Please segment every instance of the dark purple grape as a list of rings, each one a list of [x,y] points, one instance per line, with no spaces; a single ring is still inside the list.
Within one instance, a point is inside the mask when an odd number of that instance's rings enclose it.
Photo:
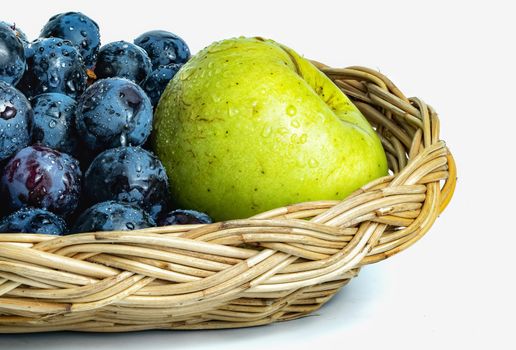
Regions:
[[[31,128],[33,116],[33,112],[29,102],[21,92],[4,81],[0,81],[0,162],[4,161],[21,149],[29,144],[31,137]]]
[[[162,30],[154,30],[142,34],[134,40],[135,44],[143,48],[147,53],[152,63],[153,69],[157,69],[160,66],[172,64],[184,64],[190,57],[190,51],[184,40],[178,36],[170,32]]]
[[[9,210],[14,211],[27,206],[46,209],[59,215],[66,216],[72,213],[78,205],[81,188],[81,173],[78,162],[68,155],[42,146],[36,145],[23,148],[5,166],[1,180],[1,190],[4,200],[4,204]]]
[[[26,66],[26,61],[23,43],[11,26],[4,22],[0,22],[0,81],[4,81],[7,83],[16,85],[24,73]]]
[[[107,150],[97,156],[85,174],[84,188],[91,203],[96,203],[111,200],[138,205],[148,212],[153,218],[157,217],[167,205],[169,199],[168,180],[165,169],[157,157],[151,153],[139,147],[121,147]]]
[[[33,143],[48,147],[75,156],[77,151],[78,138],[75,131],[75,125],[76,103],[72,98],[66,95],[58,93],[47,93],[36,96],[32,102],[34,115],[33,132]]]
[[[158,103],[161,96],[169,82],[175,75],[181,67],[183,65],[177,64],[173,64],[165,66],[161,66],[152,72],[149,76],[141,85],[143,89],[149,97],[153,106],[156,107]]]
[[[107,231],[123,231],[141,229],[156,226],[154,221],[150,215],[138,207],[127,203],[120,203],[113,201],[107,201],[95,205],[83,212],[77,220],[72,231],[73,233]]]
[[[76,47],[69,41],[58,38],[42,38],[34,41],[27,46],[25,50],[27,65],[27,69],[17,87],[28,97],[31,98],[42,93],[51,92],[56,92],[65,94],[75,98],[82,94],[86,88],[87,78],[88,78],[83,59]]]
[[[211,218],[207,214],[193,210],[187,210],[177,209],[170,212],[158,221],[158,225],[161,226],[177,225],[198,224],[209,224],[213,222]]]
[[[98,79],[113,77],[119,77],[128,79],[138,84],[145,80],[152,70],[152,64],[145,50],[131,43],[123,41],[117,41],[102,46],[99,52],[97,62],[94,71]]]
[[[152,106],[149,99],[143,90],[133,82],[122,78],[109,78],[99,80],[89,87],[78,101],[76,123],[77,132],[86,147],[93,153],[98,153],[106,149],[122,146],[135,146],[142,145],[148,137],[152,128]]]
[[[0,233],[34,233],[54,235],[63,235],[67,230],[65,221],[61,218],[53,213],[43,209],[33,208],[23,208],[4,218],[0,223]]]
[[[68,40],[76,46],[84,60],[85,64],[88,68],[93,68],[95,64],[100,46],[100,36],[99,27],[96,22],[87,16],[79,12],[68,12],[55,15],[48,20],[40,34],[40,38],[45,38],[54,37]]]
[[[10,23],[2,21],[0,21],[0,25],[5,25],[12,29],[15,33],[16,36],[20,39],[24,46],[28,44],[29,42],[25,33],[14,23]]]

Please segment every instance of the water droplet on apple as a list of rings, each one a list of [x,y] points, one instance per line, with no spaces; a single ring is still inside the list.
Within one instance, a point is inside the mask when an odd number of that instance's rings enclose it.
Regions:
[[[316,168],[319,164],[319,163],[316,159],[312,158],[309,161],[309,167],[312,168]]]
[[[210,76],[211,75],[210,71],[202,70],[200,70],[197,76],[197,78],[201,79],[202,81],[206,76]]]
[[[279,134],[284,135],[288,134],[289,133],[289,129],[285,127],[281,127],[277,130]]]
[[[229,116],[233,116],[231,117],[238,115],[239,112],[237,108],[234,107],[230,107],[229,110]]]
[[[291,105],[289,105],[286,110],[286,111],[289,116],[293,116],[295,115],[297,111],[295,106]]]
[[[306,143],[307,139],[307,134],[302,134],[299,139],[299,143],[302,144]]]
[[[299,121],[294,119],[293,121],[292,119],[291,126],[295,128],[299,128],[300,127],[300,123]]]
[[[184,69],[181,69],[180,74],[180,80],[186,80],[193,74],[194,70],[193,68],[189,67],[188,67]]]
[[[266,126],[262,131],[261,136],[265,138],[270,136],[272,132],[272,127],[270,126]]]

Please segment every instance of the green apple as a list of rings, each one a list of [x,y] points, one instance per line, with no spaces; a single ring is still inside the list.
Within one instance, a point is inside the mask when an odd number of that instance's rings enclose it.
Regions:
[[[153,145],[168,173],[173,201],[178,207],[196,209],[206,212],[216,220],[243,218],[274,208],[307,201],[342,199],[362,185],[387,174],[387,161],[381,142],[363,115],[331,80],[295,51],[273,41],[260,38],[237,38],[217,42],[202,50],[183,66],[166,88],[155,113]]]

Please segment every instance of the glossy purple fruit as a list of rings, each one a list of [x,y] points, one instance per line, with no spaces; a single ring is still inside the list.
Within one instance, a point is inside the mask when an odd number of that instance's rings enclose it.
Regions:
[[[4,81],[10,84],[17,84],[24,73],[26,66],[26,61],[23,43],[16,32],[11,26],[4,22],[0,22],[0,81]]]
[[[78,205],[81,188],[81,173],[78,161],[68,155],[42,146],[36,145],[23,148],[8,162],[3,171],[1,181],[1,192],[4,200],[4,204],[11,212],[24,207],[31,207],[47,209],[59,215],[66,216],[72,213]]]
[[[53,213],[43,209],[33,208],[23,208],[6,217],[0,221],[0,233],[34,233],[54,235],[63,235],[67,230],[65,221],[61,218]]]
[[[161,66],[154,70],[148,77],[141,85],[143,89],[146,93],[150,99],[153,107],[156,107],[158,103],[160,98],[171,79],[172,79],[182,66],[181,64],[170,64],[172,65]]]
[[[96,157],[85,174],[84,188],[91,203],[102,202],[108,200],[130,203],[140,206],[155,218],[165,209],[170,196],[168,188],[168,178],[165,170],[159,159],[150,152],[139,147],[120,147],[104,151]]]
[[[29,42],[26,35],[20,28],[16,23],[12,23],[1,21],[0,20],[0,25],[5,25],[12,29],[15,33],[16,36],[20,39],[24,46],[29,43]]]
[[[146,228],[155,226],[155,222],[150,215],[137,206],[125,203],[120,203],[113,201],[107,201],[95,205],[83,212],[77,220],[72,230],[73,233],[107,231],[125,231]]]
[[[176,209],[170,212],[166,215],[158,222],[159,226],[179,225],[196,224],[209,224],[213,222],[211,218],[207,214],[193,210]]]
[[[100,46],[100,36],[99,27],[96,22],[82,13],[78,12],[67,12],[52,16],[42,30],[39,36],[44,38],[55,37],[65,39],[73,43],[78,49],[86,64],[87,68],[92,68],[95,64]]]
[[[25,52],[27,64],[27,69],[24,74],[17,87],[28,97],[31,98],[42,93],[51,92],[57,92],[65,94],[75,98],[79,96],[86,89],[87,79],[87,74],[83,59],[78,50],[70,41],[57,38],[42,38],[32,42],[26,47]]]
[[[21,92],[9,84],[0,80],[0,162],[6,160],[22,148],[29,144],[31,136],[33,112],[29,102]]]
[[[152,127],[152,106],[149,99],[143,90],[134,82],[121,78],[109,78],[99,80],[90,86],[78,101],[76,121],[76,128],[82,142],[91,152],[97,154],[106,149],[122,146],[135,146],[142,145],[150,134]]]
[[[152,65],[146,51],[134,44],[123,41],[117,41],[102,46],[99,52],[97,61],[94,72],[99,79],[114,77],[119,77],[128,79],[137,83],[143,82],[151,72]]]
[[[153,69],[157,69],[159,66],[173,64],[184,64],[190,57],[190,51],[184,40],[178,36],[170,32],[162,30],[153,30],[142,34],[134,40],[135,44],[141,47],[146,51],[152,62]]]
[[[33,143],[54,149],[75,156],[77,151],[78,138],[75,131],[75,124],[76,104],[75,100],[66,95],[58,93],[48,93],[37,95],[32,102],[34,115],[33,132]]]

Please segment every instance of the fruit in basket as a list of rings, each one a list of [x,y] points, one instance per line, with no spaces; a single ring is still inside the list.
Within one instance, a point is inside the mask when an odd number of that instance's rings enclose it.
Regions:
[[[330,79],[294,51],[273,41],[259,38],[237,38],[214,43],[197,54],[185,64],[167,87],[156,109],[153,142],[156,151],[168,172],[172,196],[177,206],[194,208],[206,212],[216,220],[242,218],[270,209],[304,201],[341,199],[364,184],[387,174],[386,157],[379,139],[370,125],[360,112]]]
[[[17,86],[28,98],[47,92],[57,92],[65,94],[75,98],[81,94],[86,89],[87,77],[86,68],[83,60],[78,50],[70,41],[57,38],[41,38],[32,42],[26,47],[25,52],[27,63],[27,69],[22,78]]]
[[[23,208],[0,220],[0,233],[35,233],[55,235],[63,235],[67,230],[65,221],[61,218],[53,213],[43,209],[33,208]]]
[[[134,44],[124,41],[117,41],[102,46],[99,52],[94,72],[99,79],[113,77],[119,77],[128,79],[137,83],[141,83],[151,73],[152,65],[150,60],[145,50]]]
[[[33,119],[33,143],[38,144],[72,155],[77,154],[78,140],[75,129],[75,122],[76,104],[75,100],[66,95],[58,93],[46,93],[35,96],[32,102],[34,116]]]
[[[212,223],[212,219],[206,214],[193,210],[189,210],[177,209],[172,211],[167,214],[158,222],[160,226],[177,225],[200,224],[208,224]]]
[[[10,84],[16,84],[21,78],[25,70],[26,65],[26,61],[23,43],[11,26],[6,23],[2,22],[0,24],[0,81],[4,81]]]
[[[26,206],[46,209],[59,215],[66,216],[72,213],[78,205],[81,188],[81,173],[78,162],[69,155],[38,145],[34,145],[22,149],[13,157],[9,161],[2,172],[0,187],[4,201],[2,205],[12,212]]]
[[[27,42],[29,42],[26,35],[16,24],[10,23],[4,21],[0,21],[0,25],[4,25],[9,27],[9,28],[15,32],[15,34],[21,41],[24,45],[29,43]]]
[[[84,145],[91,151],[97,153],[105,149],[122,146],[136,146],[141,145],[147,140],[152,128],[153,110],[149,99],[142,89],[132,81],[122,78],[109,78],[99,80],[90,86],[78,100],[76,120],[77,131]]]
[[[152,72],[147,78],[141,85],[143,89],[146,93],[150,99],[153,106],[156,106],[162,94],[169,82],[175,75],[182,65],[180,64],[171,64],[164,66],[160,66]]]
[[[155,226],[155,223],[151,216],[140,208],[131,204],[125,203],[120,203],[113,201],[107,201],[95,205],[83,212],[77,220],[72,230],[73,233],[87,232],[110,231],[123,231],[141,229]]]
[[[151,60],[153,69],[156,69],[160,66],[174,64],[184,64],[190,57],[190,52],[189,48],[183,39],[176,35],[170,32],[162,30],[153,30],[142,34],[134,40],[134,44],[144,49],[147,53]]]
[[[94,66],[100,46],[100,34],[98,24],[87,16],[79,12],[67,12],[52,16],[43,28],[40,34],[40,38],[45,38],[54,37],[68,40],[74,44],[78,49],[82,57],[87,68],[91,68]]]
[[[91,203],[96,203],[111,200],[138,205],[148,212],[155,219],[166,207],[169,199],[168,180],[165,170],[158,158],[148,151],[138,147],[120,147],[104,151],[95,158],[86,172],[84,184],[88,190],[86,194]]]
[[[0,81],[0,162],[7,159],[21,149],[29,144],[31,136],[31,128],[33,113],[30,103],[20,91],[4,81]]]

